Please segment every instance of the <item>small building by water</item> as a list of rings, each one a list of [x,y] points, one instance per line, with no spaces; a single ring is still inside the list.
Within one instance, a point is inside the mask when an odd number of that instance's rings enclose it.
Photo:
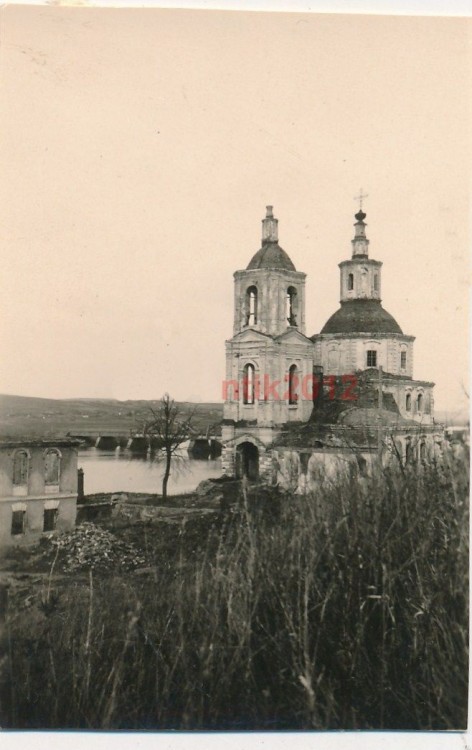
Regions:
[[[63,438],[59,439],[13,440],[5,439],[0,442],[0,549],[11,546],[35,541],[44,534],[51,534],[72,529],[75,525],[77,508],[78,480],[77,462],[79,441]]]

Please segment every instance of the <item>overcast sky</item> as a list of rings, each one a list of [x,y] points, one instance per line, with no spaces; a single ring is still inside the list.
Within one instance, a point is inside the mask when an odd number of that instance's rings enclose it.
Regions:
[[[436,382],[436,408],[453,410],[465,402],[461,383],[468,387],[468,327],[470,172],[470,20],[146,9],[142,10],[9,6],[1,13],[0,222],[3,263],[0,285],[1,325],[1,392],[53,397],[159,398],[165,390],[180,399],[220,400],[224,368],[224,340],[232,335],[233,271],[244,268],[260,246],[261,220],[269,203],[279,220],[280,242],[298,269],[307,273],[307,334],[317,333],[339,304],[339,261],[350,257],[356,196],[361,185],[369,195],[365,203],[371,257],[383,261],[383,303],[407,334],[416,335],[414,376]]]

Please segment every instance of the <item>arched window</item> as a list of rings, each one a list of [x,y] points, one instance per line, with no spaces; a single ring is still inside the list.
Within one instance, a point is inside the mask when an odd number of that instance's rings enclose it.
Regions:
[[[352,291],[354,288],[354,277],[353,273],[349,273],[348,275],[347,284],[348,291]]]
[[[243,385],[243,404],[254,404],[255,400],[255,367],[251,363],[247,363],[244,368]]]
[[[406,411],[411,411],[411,394],[409,393],[407,393],[405,403]]]
[[[297,290],[292,286],[287,289],[286,302],[286,315],[289,326],[297,326],[297,306],[298,308],[297,299]]]
[[[378,292],[378,274],[376,273],[374,273],[373,280],[374,291],[377,292]]]
[[[406,350],[402,350],[400,355],[401,359],[400,364],[401,369],[406,369],[407,359],[407,354]]]
[[[417,397],[417,412],[420,413],[423,411],[423,396],[420,392]]]
[[[26,495],[28,490],[28,478],[29,456],[26,450],[17,450],[14,456],[13,463],[13,495]]]
[[[51,492],[59,492],[60,474],[60,465],[61,457],[59,451],[56,449],[50,449],[46,451],[45,458],[45,467],[44,471],[45,481],[45,487],[46,493]]]
[[[289,368],[288,379],[288,385],[289,405],[296,405],[298,402],[298,396],[297,389],[298,385],[297,366],[293,365]]]
[[[247,289],[246,296],[246,325],[252,326],[257,324],[258,304],[258,289],[254,286],[252,286]]]
[[[419,457],[421,461],[425,461],[426,457],[426,446],[424,442],[422,442],[419,447]]]

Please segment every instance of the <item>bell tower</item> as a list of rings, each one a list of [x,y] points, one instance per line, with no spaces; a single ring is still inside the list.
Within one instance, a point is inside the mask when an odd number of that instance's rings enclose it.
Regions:
[[[305,273],[297,271],[290,257],[279,245],[278,232],[278,221],[274,216],[272,206],[267,206],[265,216],[262,221],[262,244],[244,270],[234,272],[234,310],[233,337],[226,342],[226,376],[223,387],[224,410],[223,431],[223,465],[225,472],[240,475],[241,470],[254,478],[256,456],[259,463],[259,472],[264,470],[266,449],[286,423],[307,421],[313,408],[313,398],[309,390],[313,375],[313,344],[305,334]]]
[[[262,247],[253,257],[245,270],[239,270],[234,273],[234,315],[233,336],[250,328],[272,336],[280,335],[291,327],[305,334],[305,282],[306,274],[297,271],[289,256],[278,244],[278,220],[274,217],[272,206],[266,206],[266,215],[262,222]]]

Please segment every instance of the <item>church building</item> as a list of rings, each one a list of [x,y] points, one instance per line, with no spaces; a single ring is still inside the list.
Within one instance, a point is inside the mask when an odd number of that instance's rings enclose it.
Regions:
[[[245,269],[234,273],[234,312],[233,335],[226,343],[226,378],[224,382],[223,470],[228,475],[286,483],[288,475],[295,476],[295,483],[314,480],[319,467],[337,472],[340,463],[355,464],[363,470],[378,457],[385,462],[394,454],[401,461],[421,461],[440,449],[442,430],[434,421],[433,382],[413,380],[413,336],[404,334],[396,320],[383,308],[381,300],[381,262],[370,258],[364,213],[361,207],[355,218],[351,257],[340,263],[340,307],[328,320],[319,333],[307,336],[305,317],[305,273],[298,271],[278,241],[278,221],[269,205],[262,223],[262,244]]]

